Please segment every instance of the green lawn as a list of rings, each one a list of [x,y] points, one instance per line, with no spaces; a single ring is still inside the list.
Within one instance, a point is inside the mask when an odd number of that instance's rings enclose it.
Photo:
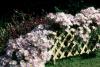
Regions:
[[[84,59],[82,57],[76,56],[76,57],[70,57],[71,58],[61,59],[61,60],[58,60],[56,61],[55,65],[52,62],[49,62],[46,64],[46,67],[100,67],[100,50],[99,50],[96,52],[96,56],[95,57],[91,57],[92,56],[92,54],[90,56],[88,56],[89,57]],[[90,57],[91,57],[91,58]]]

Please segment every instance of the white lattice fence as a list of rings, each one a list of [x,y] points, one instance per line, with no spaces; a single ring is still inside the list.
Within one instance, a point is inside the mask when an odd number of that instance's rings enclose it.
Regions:
[[[75,40],[75,35],[71,33],[71,30],[70,32],[62,33],[58,36],[57,33],[54,37],[54,42],[55,42],[51,50],[53,53],[52,57],[53,55],[52,59],[54,60],[54,63],[56,59],[60,59],[71,56],[79,55],[84,53],[88,53],[87,54],[91,52],[91,51],[95,51],[96,47],[97,46],[94,46],[91,48],[88,46],[89,40],[85,43],[81,43],[83,42],[79,43],[76,41]]]

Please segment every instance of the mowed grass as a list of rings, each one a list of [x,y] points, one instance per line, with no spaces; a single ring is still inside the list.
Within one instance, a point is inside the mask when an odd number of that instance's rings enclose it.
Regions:
[[[83,59],[81,55],[79,58],[79,56],[67,58],[65,59],[57,60],[55,64],[54,65],[51,61],[46,64],[46,67],[100,67],[100,50],[98,50],[97,52],[96,50],[96,55],[94,54],[93,56],[92,54],[88,56],[87,56],[84,58]]]

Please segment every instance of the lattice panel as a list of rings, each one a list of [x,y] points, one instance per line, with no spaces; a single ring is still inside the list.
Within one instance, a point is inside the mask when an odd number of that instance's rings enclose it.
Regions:
[[[87,42],[83,44],[84,43],[80,43],[80,44],[74,40],[75,36],[75,35],[70,32],[72,31],[70,31],[66,33],[62,33],[58,36],[59,35],[55,35],[54,40],[55,43],[54,44],[51,50],[53,53],[53,57],[52,58],[54,61],[54,63],[56,59],[61,59],[66,57],[73,56],[85,53],[90,53],[90,52],[95,50],[96,48],[96,46],[95,46],[91,48],[88,47],[89,40],[88,42],[87,40]]]

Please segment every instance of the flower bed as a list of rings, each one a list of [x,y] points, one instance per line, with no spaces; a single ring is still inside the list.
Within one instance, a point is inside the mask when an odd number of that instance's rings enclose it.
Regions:
[[[95,51],[100,44],[100,32],[99,34],[100,26],[100,9],[96,9],[92,7],[89,7],[89,8],[82,10],[74,16],[70,14],[65,14],[64,12],[60,12],[56,13],[57,14],[51,13],[49,14],[45,17],[47,21],[44,22],[48,22],[44,24],[40,24],[35,27],[32,31],[24,35],[20,35],[20,37],[13,39],[9,39],[8,43],[6,44],[5,53],[4,55],[0,56],[0,66],[2,67],[6,66],[13,67],[45,67],[45,63],[51,59],[56,60],[56,59],[60,59],[65,57],[72,56],[85,53],[89,54],[90,52]]]

